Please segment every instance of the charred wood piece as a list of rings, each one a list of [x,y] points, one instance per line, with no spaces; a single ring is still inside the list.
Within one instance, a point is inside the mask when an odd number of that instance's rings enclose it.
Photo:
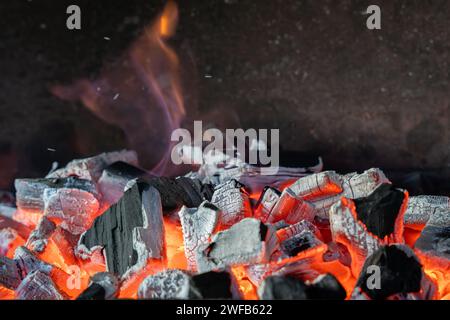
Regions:
[[[271,212],[273,208],[279,199],[281,195],[280,191],[274,188],[270,187],[265,187],[255,207],[255,216],[260,220],[265,223],[267,222]]]
[[[111,205],[115,203],[123,196],[124,190],[128,182],[131,180],[147,176],[149,176],[149,173],[139,168],[125,162],[120,161],[112,164],[103,170],[102,174],[98,182],[99,191],[102,195],[102,200]]]
[[[16,299],[23,300],[64,300],[64,296],[59,292],[49,275],[38,270],[36,270],[27,275],[15,291]]]
[[[113,152],[105,153],[89,158],[73,160],[67,164],[65,168],[58,169],[48,174],[46,178],[64,178],[73,176],[90,181],[97,182],[105,168],[114,163],[120,161],[128,163],[134,166],[138,166],[138,161],[136,151],[122,150]]]
[[[97,199],[91,193],[77,189],[61,188],[63,189],[46,189],[44,193],[44,201],[45,203],[44,216],[69,232],[76,235],[81,234],[89,228],[101,207]]]
[[[390,184],[382,184],[368,196],[363,198],[355,199],[354,202],[358,220],[362,222],[367,228],[367,230],[381,239],[395,232],[395,227],[402,204],[403,205],[405,198],[404,192],[395,188]],[[403,216],[401,221],[403,224]]]
[[[450,198],[443,196],[431,196],[426,195],[422,196],[418,196],[410,197],[404,219],[405,221],[405,226],[415,229],[416,228],[422,229],[423,227],[433,215],[437,215],[442,214],[438,212],[447,212],[448,215],[450,215]]]
[[[53,266],[40,260],[24,247],[17,247],[15,254],[14,259],[9,259],[9,258],[0,256],[0,285],[12,289],[16,289],[27,275],[35,271],[39,271],[48,274],[53,270]]]
[[[437,210],[430,218],[421,233],[415,244],[415,248],[426,254],[445,259],[450,260],[450,211],[446,210]]]
[[[401,294],[416,293],[421,290],[422,279],[424,276],[419,261],[412,250],[408,247],[404,245],[390,245],[381,247],[375,252],[369,256],[365,262],[356,284],[356,287],[352,295],[355,300],[362,293],[370,299],[379,300],[384,300],[395,294]]]
[[[15,179],[16,199],[17,207],[24,210],[35,212],[43,212],[45,208],[45,201],[44,196],[46,191],[51,192],[62,188],[77,189],[90,193],[95,197],[98,198],[96,187],[91,181],[80,179],[73,177],[69,177],[65,178],[35,179]]]
[[[313,199],[317,199],[321,197],[330,196],[339,194],[343,191],[342,186],[341,176],[333,171],[326,171],[307,176],[299,179],[293,184],[289,188],[297,197],[301,197],[307,200]]]
[[[296,278],[287,276],[268,276],[261,284],[258,289],[258,295],[260,299],[265,300],[307,300],[307,295],[306,290],[307,286],[300,280]]]
[[[318,277],[310,283],[308,284],[307,291],[308,298],[314,300],[345,300],[347,295],[345,289],[340,283],[333,275],[329,274],[325,274]]]
[[[56,228],[56,224],[48,219],[48,218],[44,216],[40,219],[38,224],[35,229],[31,232],[26,244],[27,248],[35,252],[43,252],[47,246],[48,240],[55,230]]]
[[[221,269],[227,266],[240,265],[244,265],[267,262],[276,249],[278,245],[275,229],[269,225],[267,226],[258,220],[251,218],[247,218],[242,220],[228,229],[215,234],[208,245],[198,254],[197,262],[199,271],[204,272],[216,269]]]
[[[270,276],[266,278],[258,289],[258,295],[260,299],[271,300],[344,300],[346,297],[346,291],[334,276],[327,274],[317,277],[312,283],[305,283],[300,279],[290,276]]]
[[[186,273],[180,270],[174,269],[170,269],[148,277],[140,284],[138,291],[138,298],[143,299],[200,299],[201,295],[196,288],[191,277]]]
[[[199,206],[202,202],[206,200],[210,201],[212,196],[212,186],[208,184],[202,184],[198,179],[194,179],[183,177],[179,177],[175,179],[163,177],[152,177],[143,179],[147,183],[157,189],[160,193],[162,205],[164,211],[169,211],[177,209],[184,205],[190,208]]]
[[[203,299],[240,299],[241,295],[235,278],[230,272],[226,271],[222,271],[218,272],[214,271],[203,273],[195,275],[192,278],[194,284]]]
[[[318,238],[319,231],[313,224],[306,220],[304,220],[296,224],[280,230],[277,233],[280,243],[280,248],[283,253],[289,257],[296,256],[300,252],[317,246],[323,243]]]
[[[102,272],[96,274],[92,277],[89,285],[77,298],[77,300],[111,300],[116,298],[119,288],[119,282],[117,278],[113,274],[106,272]]]
[[[220,223],[223,226],[231,226],[241,220],[252,215],[252,213],[249,196],[243,185],[235,180],[230,180],[216,187],[212,196],[211,202],[221,210]]]
[[[343,176],[343,180],[342,185],[344,191],[342,196],[352,199],[356,199],[369,196],[375,189],[382,184],[389,183],[390,182],[383,172],[377,168],[372,168],[367,170],[360,174],[355,173],[351,173]]]
[[[268,217],[267,222],[272,223],[282,220],[289,224],[294,224],[303,220],[312,221],[315,215],[314,206],[307,201],[295,195],[291,188],[286,188],[282,193],[276,204],[275,204]]]
[[[352,258],[352,267],[356,273],[360,268],[366,257],[376,251],[382,244],[399,243],[403,242],[403,221],[404,211],[406,210],[407,194],[389,184],[383,184],[376,189],[367,197],[354,200],[344,198],[339,202],[332,206],[330,210],[330,227],[334,241],[343,244],[348,248]]]
[[[219,209],[211,203],[204,201],[198,209],[194,208],[189,208],[183,207],[178,214],[180,218],[183,234],[185,255],[187,259],[189,269],[193,271],[197,271],[197,264],[196,259],[197,253],[201,247],[207,244],[216,227],[217,227],[219,216]]]
[[[149,258],[165,259],[164,230],[160,195],[157,190],[144,182],[135,182],[118,202],[95,220],[91,228],[84,233],[80,238],[77,252],[79,256],[83,257],[91,255],[93,250],[103,247],[105,251],[106,262],[108,267],[108,271],[120,276],[126,276],[127,271],[132,273],[143,267]]]

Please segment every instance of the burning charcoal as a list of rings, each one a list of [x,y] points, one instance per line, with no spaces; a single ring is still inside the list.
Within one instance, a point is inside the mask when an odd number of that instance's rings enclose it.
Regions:
[[[319,232],[315,226],[309,222],[305,220],[289,227],[282,229],[277,232],[280,243],[280,247],[282,252],[288,256],[292,257],[297,255],[300,252],[319,245],[322,243],[316,236]]]
[[[389,246],[383,246],[367,258],[362,269],[353,294],[355,297],[361,291],[371,299],[377,299],[375,300],[385,299],[394,294],[405,294],[414,292],[418,292],[421,288],[421,284],[423,275],[421,265],[411,249],[403,245],[391,245]],[[379,281],[376,280],[379,275]]]
[[[22,280],[21,272],[16,262],[12,259],[8,258],[4,256],[0,256],[0,285],[10,289],[14,289],[18,287]]]
[[[359,220],[364,223],[367,228],[367,230],[381,239],[393,233],[400,210],[405,198],[404,193],[400,190],[395,188],[389,184],[384,184],[379,187],[367,197],[353,200],[354,202],[357,214]]]
[[[299,179],[293,184],[289,188],[297,197],[301,197],[307,200],[311,199],[315,199],[326,196],[330,196],[334,195],[339,194],[343,191],[342,186],[341,176],[333,171],[326,171],[307,176]]]
[[[165,255],[164,240],[164,228],[162,218],[161,200],[158,191],[144,182],[135,182],[118,202],[95,220],[91,228],[84,233],[79,240],[78,253],[81,256],[93,254],[91,250],[101,247],[105,248],[106,261],[109,271],[122,276],[128,271],[132,272],[136,271],[145,265],[148,258],[163,259]]]
[[[203,299],[240,299],[240,294],[236,280],[230,272],[224,271],[217,272],[213,271],[204,273],[195,275],[192,278],[192,280],[194,285],[197,289]]]
[[[105,153],[89,158],[74,160],[68,163],[65,168],[59,169],[48,174],[46,178],[64,178],[72,176],[75,176],[81,179],[89,180],[95,182],[100,178],[104,169],[108,166],[116,162],[120,161],[128,163],[134,166],[138,166],[137,152],[125,150],[120,151]]]
[[[430,218],[427,223],[420,236],[417,240],[415,244],[415,248],[420,250],[421,252],[432,255],[438,257],[450,260],[450,210],[437,210]]]
[[[352,269],[357,273],[366,256],[371,254],[377,250],[381,244],[395,243],[399,243],[403,242],[403,217],[406,206],[407,196],[400,190],[395,188],[389,184],[383,184],[373,191],[368,197],[353,200],[345,198],[331,207],[330,212],[330,226],[334,241],[345,245],[349,250],[352,257]]]
[[[30,249],[35,252],[43,252],[48,242],[48,240],[54,231],[55,231],[56,227],[55,223],[51,221],[45,216],[40,219],[40,220],[37,226],[31,233],[27,241],[26,246]]]
[[[201,272],[209,271],[215,269],[220,269],[226,266],[253,264],[263,262],[267,262],[277,246],[277,240],[274,228],[271,225],[267,226],[258,220],[251,218],[246,218],[224,231],[218,233],[213,236],[209,245],[198,254],[198,270]]]
[[[18,245],[20,245],[24,243],[24,241],[13,228],[3,228],[1,229],[0,230],[0,256],[10,256],[17,246]]]
[[[344,197],[351,199],[355,199],[368,196],[371,193],[382,183],[389,183],[389,181],[380,169],[373,168],[363,172],[362,174],[352,173],[345,175],[341,177],[343,193],[326,197],[320,197],[320,198],[311,200],[315,208],[315,215],[319,217],[328,219],[330,207]]]
[[[157,189],[161,196],[161,200],[163,208],[166,211],[177,209],[184,205],[189,208],[194,207],[198,207],[202,202],[206,200],[210,201],[212,196],[212,186],[206,184],[202,184],[199,180],[181,177],[175,179],[163,177],[154,177],[150,178],[145,178],[145,182]]]
[[[307,300],[307,286],[300,280],[293,277],[285,276],[269,276],[261,284],[258,289],[258,293],[259,299],[266,300]]]
[[[421,229],[426,224],[430,217],[434,215],[437,211],[450,212],[450,198],[443,196],[417,196],[409,198],[407,210],[406,210],[404,219],[405,221],[405,225],[411,228],[417,228]]]
[[[266,223],[273,208],[281,196],[281,192],[274,188],[269,187],[265,187],[256,205],[255,213],[255,217],[256,217],[263,222]]]
[[[366,197],[370,194],[380,185],[384,183],[389,183],[389,181],[381,170],[377,168],[372,168],[361,173],[363,174],[352,173],[344,176],[342,185],[344,190],[343,195],[344,196],[351,199],[355,199],[363,197]]]
[[[219,209],[212,204],[205,201],[200,206],[198,209],[194,208],[188,208],[184,207],[180,210],[179,215],[182,227],[184,244],[185,255],[187,259],[189,269],[195,271],[197,270],[196,256],[198,251],[201,246],[207,244],[218,223]]]
[[[31,230],[27,226],[20,223],[8,217],[0,215],[0,229],[10,228],[15,230],[19,236],[23,238],[23,239],[27,239],[29,235]]]
[[[45,206],[44,215],[50,220],[61,226],[64,229],[76,235],[83,233],[91,225],[99,210],[100,205],[98,201],[91,193],[77,189],[62,188],[60,189],[46,189],[44,193],[44,198]]]
[[[324,166],[320,157],[316,161],[309,163],[304,167],[292,168],[294,167],[278,167],[272,172],[268,172],[266,168],[259,166],[251,165],[238,158],[232,159],[225,154],[215,150],[204,154],[203,163],[198,171],[189,175],[199,179],[205,183],[211,183],[215,185],[222,184],[233,179],[247,186],[252,193],[260,193],[264,187],[269,185],[275,188],[279,188],[284,185],[286,181],[299,179],[312,172],[320,172]],[[185,154],[193,154],[189,149]],[[261,171],[266,169],[266,172]]]
[[[276,222],[282,220],[289,224],[294,224],[302,220],[312,221],[314,217],[314,207],[309,203],[301,198],[296,196],[290,188],[286,188],[282,193],[279,199],[271,211],[267,221],[271,223]]]
[[[23,300],[63,300],[64,298],[62,294],[58,290],[50,277],[46,274],[37,270],[29,274],[28,274],[15,291],[16,299]]]
[[[174,269],[170,269],[148,277],[140,284],[138,291],[138,295],[139,299],[197,299],[201,298],[201,295],[196,288],[191,277],[183,271]]]
[[[109,300],[114,299],[117,295],[119,287],[119,283],[117,278],[113,274],[105,272],[95,274],[91,279],[91,282],[88,288],[83,291],[78,297],[77,300]]]
[[[14,257],[14,259],[18,265],[23,278],[28,274],[36,270],[48,274],[53,270],[53,266],[39,259],[29,250],[25,247],[17,247]]]
[[[45,208],[44,195],[45,190],[50,189],[56,190],[62,188],[66,188],[83,190],[97,197],[98,197],[96,187],[91,181],[79,179],[72,177],[66,177],[68,178],[38,179],[16,179],[15,182],[17,204],[18,208],[34,212],[36,211],[43,212]]]
[[[325,274],[318,277],[310,284],[308,285],[307,290],[307,294],[309,299],[316,300],[343,300],[347,297],[346,291],[339,282],[333,275],[329,274]]]
[[[102,200],[111,205],[117,202],[123,195],[125,187],[130,180],[131,180],[149,175],[147,172],[130,164],[120,161],[112,164],[103,170],[102,176],[100,178],[98,182],[99,190],[102,195]]]
[[[235,180],[231,180],[216,187],[212,197],[211,202],[217,206],[221,211],[220,223],[224,226],[230,226],[247,217],[251,216],[251,210],[249,197],[248,193],[244,190],[244,186]]]

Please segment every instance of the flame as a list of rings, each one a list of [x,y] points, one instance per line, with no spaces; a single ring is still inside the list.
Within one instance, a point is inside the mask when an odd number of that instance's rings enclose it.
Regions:
[[[145,28],[142,34],[118,60],[111,64],[105,65],[97,79],[81,79],[68,86],[55,85],[51,87],[52,93],[64,100],[81,100],[88,109],[101,119],[122,129],[125,133],[130,147],[138,152],[141,165],[148,168],[152,168],[152,173],[159,175],[167,174],[170,170],[169,166],[170,152],[172,144],[170,137],[173,130],[179,127],[185,115],[185,111],[179,75],[180,71],[179,60],[176,53],[167,43],[168,38],[174,35],[178,19],[178,9],[175,3],[170,1],[152,24]]]

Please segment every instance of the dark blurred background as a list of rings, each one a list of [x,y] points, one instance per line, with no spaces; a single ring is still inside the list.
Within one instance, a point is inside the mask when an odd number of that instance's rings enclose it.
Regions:
[[[422,191],[446,194],[449,187],[450,22],[450,2],[446,0],[335,1],[327,0],[215,0],[203,1],[178,1],[180,15],[177,33],[170,43],[179,55],[183,69],[184,91],[188,114],[187,123],[197,117],[204,117],[217,126],[252,128],[279,128],[283,149],[308,155],[322,155],[326,168],[344,172],[365,169],[374,166],[382,168],[403,183],[421,184]],[[0,189],[9,189],[15,176],[42,176],[49,170],[53,160],[62,164],[73,159],[127,146],[124,132],[92,115],[80,102],[61,101],[48,91],[52,84],[69,84],[76,79],[95,77],[106,63],[114,62],[162,9],[165,2],[152,0],[94,1],[15,0],[0,2],[0,163]],[[71,4],[80,5],[82,12],[82,30],[71,31],[66,28],[66,7]],[[382,12],[382,30],[366,29],[366,8],[371,4],[380,5]]]

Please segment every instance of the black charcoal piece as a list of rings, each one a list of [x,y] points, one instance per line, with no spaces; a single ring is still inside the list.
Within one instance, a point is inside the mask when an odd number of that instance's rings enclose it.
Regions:
[[[130,180],[144,176],[149,174],[148,172],[140,168],[134,166],[128,163],[122,161],[118,161],[110,165],[106,168],[104,169],[103,174],[105,174],[105,173],[110,176],[119,178],[120,177],[124,179]]]
[[[262,283],[258,289],[258,295],[260,299],[265,300],[305,300],[308,298],[307,293],[307,286],[300,280],[293,277],[287,276],[268,276]]]
[[[113,274],[105,272],[95,274],[91,279],[91,283],[77,298],[77,300],[107,300],[114,299],[117,295],[119,284],[118,280]]]
[[[397,218],[405,196],[401,190],[397,189],[390,184],[382,184],[368,196],[364,198],[355,199],[354,201],[358,218],[367,228],[367,230],[381,239],[388,235],[394,233],[395,227],[395,223]]]
[[[201,295],[196,288],[190,275],[180,270],[174,269],[169,269],[146,278],[139,287],[138,292],[138,299],[200,299]]]
[[[437,210],[430,218],[427,223],[420,236],[417,240],[414,247],[425,253],[429,254],[450,260],[450,212],[447,210]]]
[[[421,289],[422,273],[421,265],[414,253],[410,248],[404,245],[391,245],[381,247],[375,252],[367,258],[357,281],[356,287],[359,288],[372,299],[379,300],[385,299],[393,294],[418,292]],[[379,270],[380,281],[378,287],[375,279],[377,270]]]
[[[64,296],[59,292],[52,280],[47,274],[36,270],[26,276],[23,280],[19,286],[15,291],[16,299],[21,300],[63,300]]]
[[[214,271],[204,273],[192,276],[192,280],[199,293],[200,293],[203,299],[235,299],[239,298],[237,286],[234,277],[229,272],[225,271],[216,272]]]
[[[82,255],[83,253],[90,254],[92,250],[99,246],[104,247],[108,271],[118,275],[123,276],[129,269],[134,271],[144,266],[148,258],[164,259],[164,230],[160,198],[157,190],[143,182],[135,182],[129,188],[121,199],[95,220],[91,228],[82,235],[79,242],[78,253]]]
[[[292,237],[282,242],[280,246],[282,251],[287,255],[291,257],[295,256],[299,253],[306,250],[314,247],[322,243],[317,239],[313,233],[309,232],[303,232]]]
[[[346,296],[346,291],[336,278],[330,274],[326,274],[320,276],[313,281],[307,288],[307,294],[309,299],[314,300],[345,300]]]
[[[249,218],[245,218],[228,229],[215,234],[212,238],[210,243],[201,250],[197,256],[198,270],[204,272],[216,269],[221,269],[227,266],[255,264],[269,261],[270,257],[277,247],[278,243],[275,230],[271,225],[267,226],[257,219]]]
[[[16,199],[17,207],[23,209],[35,211],[43,211],[45,207],[44,196],[45,190],[50,189],[58,189],[62,188],[79,189],[90,193],[97,197],[98,195],[95,184],[89,180],[79,179],[75,177],[69,177],[65,178],[57,178],[35,179],[15,179]]]
[[[161,196],[161,200],[163,208],[166,211],[174,210],[184,205],[190,208],[199,206],[202,202],[206,200],[210,201],[212,196],[212,186],[208,184],[202,184],[198,179],[194,179],[183,177],[176,178],[176,179],[164,177],[153,177],[151,178],[144,178],[145,182],[157,189]]]
[[[128,163],[119,161],[112,164],[103,170],[103,172],[98,182],[99,190],[102,195],[102,200],[110,204],[116,203],[122,196],[124,192],[125,187],[129,181],[135,179],[146,176],[151,176],[147,172]]]

